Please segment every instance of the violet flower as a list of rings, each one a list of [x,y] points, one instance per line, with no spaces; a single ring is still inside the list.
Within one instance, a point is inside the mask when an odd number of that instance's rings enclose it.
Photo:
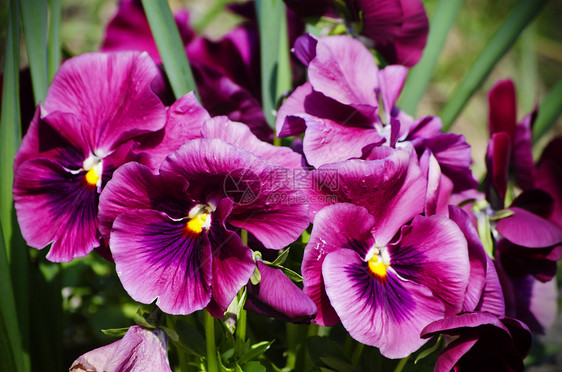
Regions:
[[[340,319],[346,329],[353,338],[365,344],[378,347],[383,355],[390,358],[399,358],[407,356],[426,342],[419,337],[421,331],[427,324],[457,312],[461,309],[469,278],[469,265],[466,240],[455,223],[443,216],[437,215],[429,217],[415,216],[410,225],[388,224],[373,217],[365,208],[343,203],[339,203],[322,209],[315,217],[312,233],[303,258],[303,271],[305,291],[315,302],[318,308],[317,323],[324,325],[333,325]],[[389,203],[388,208],[395,207]]]
[[[158,329],[150,330],[135,326],[131,326],[122,339],[105,346],[98,348],[88,352],[76,359],[70,368],[70,372],[76,372],[83,371],[87,372],[106,371],[116,372],[139,371],[171,372],[167,354],[167,337],[164,332]]]
[[[54,78],[44,103],[37,111],[29,129],[15,158],[14,201],[20,227],[26,242],[32,247],[41,249],[53,242],[47,258],[52,261],[68,261],[85,255],[100,245],[97,217],[99,194],[116,168],[130,160],[146,161],[146,155],[134,153],[142,135],[160,130],[165,124],[165,107],[151,89],[151,84],[158,73],[156,67],[146,53],[124,52],[120,53],[99,53],[85,54],[69,60],[63,64]]]
[[[418,0],[345,0],[347,7],[347,12],[344,16],[347,22],[362,22],[358,32],[370,40],[366,42],[382,54],[388,64],[398,64],[410,67],[415,65],[421,57],[425,46],[429,28],[429,22],[422,2]],[[330,0],[285,0],[287,6],[302,17],[318,16],[326,16],[333,18],[338,16]]]
[[[289,149],[278,149],[260,141],[242,124],[229,122],[225,125],[216,119],[209,119],[202,128],[202,134],[210,138],[194,139],[167,157],[156,175],[140,164],[131,163],[119,168],[102,194],[100,202],[100,228],[103,235],[110,238],[110,246],[121,282],[131,297],[139,302],[150,303],[157,298],[157,304],[163,311],[173,314],[186,314],[205,308],[217,317],[221,317],[236,294],[247,283],[255,268],[251,250],[242,244],[239,236],[228,227],[244,228],[269,248],[280,249],[293,242],[308,225],[308,205],[305,197],[301,192],[271,181],[271,176],[284,168],[267,160],[277,158],[292,162],[290,156],[283,155],[284,151],[291,152],[295,162],[301,157]],[[215,133],[229,138],[230,143],[218,138],[211,138]]]

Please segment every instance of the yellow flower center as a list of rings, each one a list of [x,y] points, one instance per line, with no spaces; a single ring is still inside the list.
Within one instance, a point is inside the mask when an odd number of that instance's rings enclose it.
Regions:
[[[200,234],[203,230],[203,228],[210,228],[210,213],[206,212],[202,212],[197,214],[189,219],[186,225],[186,230],[191,233]]]
[[[388,265],[384,262],[378,254],[375,254],[369,259],[368,263],[369,271],[374,275],[379,278],[383,279],[386,277],[387,273],[387,269]]]
[[[98,182],[99,182],[100,178],[96,171],[96,168],[92,168],[88,170],[85,176],[85,179],[88,184],[92,186],[97,186]]]

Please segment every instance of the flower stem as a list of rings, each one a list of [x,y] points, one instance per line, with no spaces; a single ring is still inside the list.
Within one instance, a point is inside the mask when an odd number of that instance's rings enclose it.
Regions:
[[[205,334],[206,338],[207,360],[207,372],[218,372],[217,356],[216,351],[215,339],[214,326],[214,318],[206,311],[204,311],[205,321]]]
[[[404,368],[409,358],[409,355],[400,360],[396,367],[395,366],[394,372],[401,372]]]
[[[359,362],[362,352],[364,348],[364,344],[358,342],[354,351],[351,358],[351,362],[353,366],[357,366],[357,365]]]
[[[247,315],[246,311],[243,307],[243,303],[240,309],[239,316],[237,321],[236,332],[236,339],[242,342],[240,343],[244,343],[246,339],[246,335]],[[241,229],[240,234],[241,240],[243,245],[248,246],[248,231],[244,229]],[[239,291],[238,296],[240,300],[242,296],[243,289]]]

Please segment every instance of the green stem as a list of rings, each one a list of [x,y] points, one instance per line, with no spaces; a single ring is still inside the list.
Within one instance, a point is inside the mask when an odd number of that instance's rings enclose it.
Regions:
[[[205,311],[204,310],[205,324],[206,347],[207,351],[207,372],[218,372],[217,354],[216,350],[215,339],[214,323],[214,319],[209,312]]]
[[[296,324],[290,323],[286,323],[287,341],[287,357],[285,370],[295,370],[297,359],[297,353],[299,344],[299,340],[300,336],[299,328]]]
[[[190,368],[189,363],[189,359],[187,354],[182,348],[178,346],[174,343],[175,348],[177,353],[180,369],[183,372],[187,372]],[[177,332],[176,325],[176,317],[178,316],[172,315],[166,315],[166,323],[167,327]]]
[[[362,352],[364,348],[364,344],[358,342],[356,347],[353,353],[351,360],[353,366],[357,366],[359,362]]]
[[[397,365],[394,370],[394,372],[401,372],[404,368],[409,358],[409,356],[405,356],[407,357],[402,358]]]

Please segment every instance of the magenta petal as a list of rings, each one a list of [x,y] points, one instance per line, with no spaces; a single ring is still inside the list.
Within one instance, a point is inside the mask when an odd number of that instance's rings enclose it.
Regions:
[[[378,68],[370,52],[359,41],[347,36],[331,36],[318,39],[316,50],[316,56],[311,61],[308,67],[309,80],[314,90],[346,105],[350,105],[367,117],[373,117],[376,113],[378,102],[375,91],[378,85]]]
[[[168,361],[167,354],[167,338],[164,332],[158,329],[152,330],[144,329],[137,326],[131,326],[123,338],[113,343],[93,350],[81,356],[74,362],[70,368],[70,372],[89,371],[112,371],[116,372],[135,371],[139,370],[164,372],[171,371]]]
[[[156,304],[165,312],[171,314],[188,314],[206,307],[211,298],[212,263],[211,248],[208,239],[204,233],[198,236],[187,235],[184,228],[185,222],[172,220],[164,213],[151,210],[134,210],[119,215],[115,221],[111,233],[111,250],[116,266],[116,271],[125,289],[133,299],[142,303],[151,303],[157,298]]]
[[[349,203],[365,207],[375,219],[375,236],[378,242],[384,245],[391,239],[401,226],[423,211],[425,198],[426,182],[422,176],[419,168],[412,159],[412,154],[407,151],[399,150],[393,150],[389,153],[386,149],[387,156],[381,159],[368,161],[360,160],[350,160],[323,166],[313,172],[314,187],[307,191],[311,204],[311,216],[325,206],[336,202]]]
[[[57,72],[49,89],[44,105],[46,112],[62,111],[74,114],[83,125],[85,135],[91,148],[99,156],[105,156],[121,143],[143,133],[156,131],[162,128],[165,122],[165,109],[161,101],[151,89],[151,83],[159,72],[147,53],[129,52],[118,53],[92,53],[84,54],[66,61]]]
[[[255,265],[250,249],[242,244],[240,237],[233,232],[225,229],[217,223],[212,225],[209,235],[209,240],[213,249],[213,267],[212,290],[212,299],[207,309],[213,316],[222,318],[224,313],[240,289],[246,285],[254,271]]]
[[[511,140],[505,132],[500,132],[492,135],[492,137],[488,145],[486,156],[486,164],[488,169],[487,180],[487,200],[491,203],[493,208],[499,209],[503,208],[505,196],[507,188],[509,163],[511,150]]]
[[[379,87],[381,94],[383,105],[387,118],[386,122],[390,122],[390,115],[397,99],[400,94],[404,84],[408,71],[406,67],[398,65],[389,65],[379,72]]]
[[[532,151],[532,126],[537,114],[537,107],[535,111],[527,115],[520,124],[516,125],[513,137],[513,142],[512,161],[517,185],[524,190],[528,190],[534,188],[534,178],[535,166]]]
[[[53,242],[52,246],[46,258],[55,262],[66,262],[78,257],[82,257],[100,245],[97,230],[97,211],[98,197],[97,190],[87,185],[84,179],[85,171],[74,174],[70,173],[59,164],[46,159],[28,160],[19,167],[14,179],[14,200],[19,224],[22,234],[28,245],[40,249]]]
[[[500,316],[506,316],[505,305],[505,300],[502,287],[499,278],[498,274],[493,261],[490,257],[486,256],[487,263],[486,274],[486,279],[484,288],[480,302],[476,310],[493,314]]]
[[[323,209],[316,215],[310,239],[304,253],[302,267],[302,274],[304,278],[304,291],[316,304],[318,313],[314,321],[322,326],[331,326],[336,324],[340,321],[325,292],[325,288],[322,276],[322,265],[327,254],[343,248],[354,248],[364,256],[372,243],[371,229],[375,223],[374,218],[363,208],[343,203],[330,206]]]
[[[185,198],[185,194],[188,184],[185,180],[176,175],[169,172],[164,172],[159,175],[155,175],[146,167],[133,161],[120,167],[114,173],[112,179],[108,182],[100,196],[99,207],[99,228],[102,235],[105,239],[109,240],[112,225],[115,219],[122,213],[138,209],[158,209],[164,211],[170,216],[177,218],[185,217],[187,207],[182,209],[182,202]]]
[[[296,114],[301,114],[306,112],[305,105],[305,100],[307,96],[313,93],[312,86],[308,82],[296,88],[294,92],[287,98],[279,109],[276,118],[276,133],[278,137],[294,136],[305,132],[306,127],[305,120],[298,116],[293,116]]]
[[[470,265],[470,278],[464,300],[463,311],[474,311],[477,307],[483,294],[485,285],[488,279],[486,275],[490,275],[486,270],[490,270],[487,256],[481,243],[478,234],[469,217],[463,210],[455,206],[449,206],[449,216],[457,225],[461,230],[467,240]],[[498,280],[496,273],[496,281]]]
[[[214,192],[233,198],[235,202],[232,212],[227,220],[233,226],[246,229],[250,232],[268,248],[280,249],[296,240],[308,224],[308,205],[305,194],[292,188],[292,179],[289,174],[286,182],[276,182],[275,175],[285,168],[278,167],[244,150],[218,139],[205,138],[193,140],[168,157],[163,163],[161,171],[170,171],[179,175],[189,181],[191,193],[195,195],[208,195]]]
[[[540,248],[553,246],[562,243],[562,229],[550,222],[530,212],[516,207],[509,208],[514,214],[508,217],[500,219],[496,225],[496,229],[504,238],[517,245],[532,248]]]
[[[310,321],[316,313],[316,306],[312,300],[299,288],[279,269],[271,267],[263,263],[258,261],[257,266],[260,272],[261,280],[258,285],[252,285],[248,287],[248,297],[245,308],[260,314],[270,316],[280,320],[298,323],[305,323]]]
[[[556,279],[543,283],[530,275],[521,279],[512,279],[515,296],[515,302],[517,318],[524,322],[533,332],[544,334],[555,322],[558,312],[558,292]]]
[[[301,155],[286,147],[274,146],[266,142],[259,140],[256,136],[252,134],[248,126],[241,123],[230,121],[227,117],[221,116],[212,118],[206,121],[202,129],[202,135],[206,138],[217,138],[242,148],[269,162],[292,170],[302,168],[302,164],[303,160]]]
[[[332,121],[333,120],[316,118],[309,116],[300,116],[305,118],[307,128],[303,142],[304,153],[307,159],[308,163],[316,167],[326,164],[346,160],[352,158],[357,158],[361,157],[363,147],[373,144],[378,145],[382,143],[384,139],[375,128],[361,128],[344,126]]]
[[[402,280],[393,272],[389,270],[385,280],[381,280],[370,275],[365,261],[354,251],[347,249],[341,249],[327,255],[321,270],[326,286],[327,295],[346,329],[352,337],[362,343],[380,348],[381,354],[389,358],[402,358],[416,350],[427,341],[418,336],[425,325],[442,317],[444,310],[443,304],[435,298],[428,288],[415,282]]]
[[[440,214],[429,217],[415,216],[411,225],[402,227],[400,241],[395,244],[390,244],[389,248],[392,268],[403,278],[420,283],[432,290],[433,295],[444,303],[446,312],[450,314],[461,310],[469,281],[470,267],[466,240],[462,232],[454,222]],[[417,265],[420,269],[414,269]]]
[[[176,101],[168,108],[166,125],[163,130],[155,133],[151,136],[149,141],[145,141],[137,151],[146,151],[151,155],[153,164],[152,169],[158,169],[165,157],[183,145],[189,140],[201,137],[201,129],[204,122],[211,117],[197,100],[194,93],[190,92],[185,95]]]
[[[315,37],[309,34],[305,34],[297,38],[294,45],[293,51],[295,55],[305,66],[309,65],[311,60],[316,57],[316,49],[318,41]]]
[[[517,118],[516,97],[514,83],[510,80],[503,80],[495,84],[488,94],[489,110],[489,126],[490,136],[496,133],[505,132],[511,140],[513,137]]]

